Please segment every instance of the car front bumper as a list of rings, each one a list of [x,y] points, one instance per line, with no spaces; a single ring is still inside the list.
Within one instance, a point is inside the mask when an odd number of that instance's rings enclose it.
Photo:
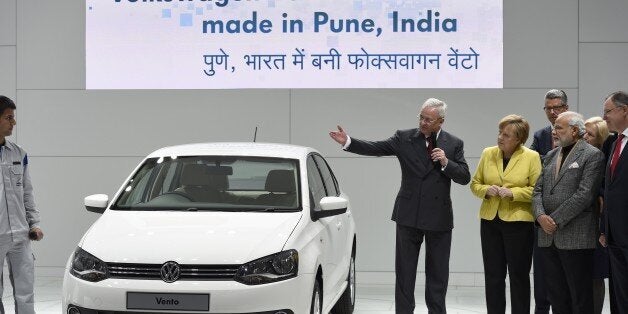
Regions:
[[[297,313],[309,313],[311,304],[312,292],[315,278],[314,274],[301,274],[294,278],[278,282],[260,285],[250,286],[234,281],[180,281],[169,283],[158,280],[108,279],[96,283],[81,280],[66,272],[64,277],[62,303],[63,309],[66,313],[70,305],[77,307],[83,313],[91,314],[96,313],[119,312],[123,313],[134,312],[201,313],[280,313],[290,314],[287,310]],[[153,308],[144,310],[127,308],[127,292],[167,294],[209,294],[209,311],[195,311],[173,310]]]

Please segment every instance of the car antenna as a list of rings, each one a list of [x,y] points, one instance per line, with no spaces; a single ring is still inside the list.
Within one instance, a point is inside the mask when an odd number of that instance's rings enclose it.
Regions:
[[[256,142],[256,138],[258,129],[257,125],[255,128],[253,142]]]

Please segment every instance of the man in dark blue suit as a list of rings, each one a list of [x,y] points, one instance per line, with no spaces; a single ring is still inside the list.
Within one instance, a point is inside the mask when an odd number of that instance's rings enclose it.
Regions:
[[[569,109],[567,96],[565,92],[561,90],[553,89],[547,92],[545,96],[545,103],[543,108],[550,124],[550,125],[536,131],[533,137],[533,142],[530,148],[538,152],[542,159],[550,150],[554,148],[552,136],[552,129],[559,114],[568,110]]]
[[[426,287],[425,298],[429,313],[446,313],[445,297],[447,292],[453,215],[450,193],[451,181],[465,185],[471,180],[467,163],[464,157],[463,141],[440,128],[445,120],[446,103],[432,97],[424,103],[419,114],[419,129],[399,130],[387,140],[373,142],[349,137],[339,125],[338,131],[330,132],[330,136],[346,150],[360,155],[381,156],[397,156],[402,172],[401,186],[395,201],[392,218],[396,223],[396,248],[395,269],[396,275],[395,304],[396,314],[412,314],[415,306],[414,291],[419,251],[424,238],[426,243]]]
[[[612,94],[606,99],[603,109],[604,119],[607,123],[610,130],[618,134],[617,138],[611,147],[606,169],[604,192],[604,206],[606,239],[610,254],[612,283],[614,288],[614,296],[619,313],[628,313],[628,192],[628,157],[626,151],[626,146],[628,139],[628,94],[620,91]]]
[[[568,110],[568,101],[566,93],[562,90],[552,89],[547,92],[545,96],[544,111],[550,123],[551,124],[535,132],[533,138],[533,142],[530,148],[538,152],[542,160],[548,152],[555,148],[553,141],[552,134],[553,127],[559,114]],[[538,232],[535,233],[533,260],[534,264],[534,287],[535,309],[535,314],[548,314],[550,310],[550,305],[547,290],[545,283],[545,274],[541,257],[538,247]]]

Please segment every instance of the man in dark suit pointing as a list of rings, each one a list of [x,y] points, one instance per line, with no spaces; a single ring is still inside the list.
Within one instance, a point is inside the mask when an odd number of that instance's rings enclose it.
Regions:
[[[438,99],[430,98],[423,103],[419,116],[419,129],[398,130],[390,139],[379,141],[369,141],[350,138],[339,125],[337,131],[331,131],[329,135],[347,151],[361,155],[378,156],[388,156],[393,155],[398,158],[402,172],[401,186],[395,201],[392,218],[396,223],[396,254],[395,265],[396,277],[395,300],[396,313],[412,314],[415,306],[414,291],[419,251],[424,238],[426,243],[426,288],[425,299],[429,313],[446,313],[445,298],[447,293],[453,214],[450,193],[451,181],[465,185],[471,180],[467,163],[464,157],[463,141],[440,128],[444,122],[447,105]]]

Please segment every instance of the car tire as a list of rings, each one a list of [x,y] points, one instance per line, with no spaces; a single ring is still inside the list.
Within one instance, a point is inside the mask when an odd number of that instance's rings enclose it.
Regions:
[[[322,288],[319,280],[317,279],[316,278],[313,290],[312,299],[310,310],[310,314],[322,314]]]
[[[356,293],[355,274],[355,251],[351,257],[349,267],[349,272],[347,278],[347,286],[345,290],[342,295],[332,309],[331,314],[352,314],[355,306]]]

